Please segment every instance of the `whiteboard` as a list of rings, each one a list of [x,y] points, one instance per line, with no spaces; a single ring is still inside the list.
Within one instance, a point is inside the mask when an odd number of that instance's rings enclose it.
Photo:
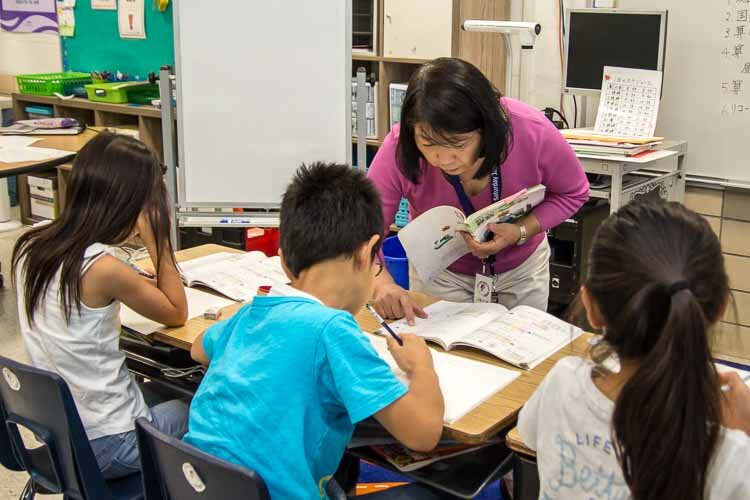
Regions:
[[[278,208],[286,185],[301,163],[319,161],[346,163],[351,161],[350,95],[351,91],[351,0],[327,0],[323,3],[304,0],[269,1],[226,0],[222,2],[176,0],[174,4],[179,176],[178,203],[181,208],[226,207]]]
[[[750,3],[734,0],[709,1],[701,0],[620,0],[617,8],[631,9],[668,10],[667,39],[663,94],[659,112],[656,134],[671,139],[688,141],[687,167],[689,174],[709,177],[725,181],[750,182],[750,158],[747,153],[750,140],[750,66],[750,21],[737,21],[750,13]],[[744,44],[741,55],[734,56],[735,46]],[[746,34],[738,34],[738,29]]]

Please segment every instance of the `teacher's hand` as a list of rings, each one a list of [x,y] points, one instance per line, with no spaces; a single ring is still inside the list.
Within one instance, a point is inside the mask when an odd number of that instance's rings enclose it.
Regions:
[[[409,295],[407,291],[394,282],[381,284],[375,288],[373,299],[371,303],[378,313],[383,317],[387,319],[399,319],[405,317],[409,325],[414,325],[414,321],[415,317],[426,318],[427,316],[423,309],[416,304]]]
[[[479,243],[468,232],[462,232],[463,237],[473,255],[480,258],[484,258],[496,254],[507,247],[514,245],[518,242],[521,236],[520,228],[515,224],[506,223],[498,224],[494,224],[490,223],[487,229],[493,233],[493,238],[487,242]]]

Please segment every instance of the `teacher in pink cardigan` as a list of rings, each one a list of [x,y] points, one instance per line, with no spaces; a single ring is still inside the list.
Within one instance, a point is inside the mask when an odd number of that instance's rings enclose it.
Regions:
[[[455,206],[468,215],[520,190],[542,183],[546,188],[545,200],[516,223],[490,225],[493,239],[480,244],[467,234],[462,234],[471,250],[430,283],[422,283],[414,270],[410,270],[410,288],[450,301],[469,302],[473,300],[476,281],[493,284],[493,299],[507,307],[527,305],[546,311],[549,291],[549,247],[545,232],[575,214],[589,197],[589,186],[584,171],[573,151],[554,126],[541,112],[519,101],[502,96],[476,67],[460,59],[440,58],[421,66],[410,80],[403,104],[401,120],[386,137],[368,172],[381,197],[386,235],[403,196],[408,199],[412,219],[440,204]],[[376,281],[372,305],[386,318],[406,317],[409,322],[426,315],[384,269]]]

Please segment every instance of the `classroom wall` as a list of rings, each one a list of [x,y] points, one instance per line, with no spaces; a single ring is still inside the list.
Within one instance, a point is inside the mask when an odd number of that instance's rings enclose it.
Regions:
[[[717,350],[725,354],[750,359],[750,192],[701,188],[687,186],[684,205],[703,215],[720,238],[722,245],[728,274],[737,309],[736,314],[733,307],[729,307],[719,330]]]
[[[59,36],[55,34],[15,33],[0,30],[0,74],[6,77],[0,79],[0,93],[7,93],[14,89],[8,88],[12,82],[11,76],[27,73],[54,72],[61,71],[60,40]]]
[[[560,97],[562,90],[562,66],[560,58],[560,46],[558,41],[560,36],[560,16],[558,0],[511,0],[511,18],[515,20],[521,20],[540,23],[542,30],[536,41],[534,49],[525,56],[528,66],[523,72],[524,83],[521,84],[526,88],[525,99],[528,103],[539,109],[550,107],[560,110]],[[563,8],[586,8],[587,0],[565,0]],[[595,116],[595,111],[598,104],[598,99],[589,98],[588,113],[592,124]],[[573,114],[572,97],[566,97],[563,104],[566,113],[569,117]],[[578,98],[579,106],[582,98]],[[570,125],[574,125],[571,118]]]

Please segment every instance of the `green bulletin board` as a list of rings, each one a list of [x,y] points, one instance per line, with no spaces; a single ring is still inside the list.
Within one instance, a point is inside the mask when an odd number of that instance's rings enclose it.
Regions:
[[[145,0],[145,21],[146,39],[122,39],[119,35],[116,10],[92,10],[90,0],[78,0],[75,9],[75,37],[62,37],[61,42],[64,70],[69,71],[109,71],[114,73],[119,71],[133,78],[146,79],[150,71],[158,72],[161,66],[167,64],[174,65],[174,49],[172,3],[163,13],[158,10],[153,0]]]

